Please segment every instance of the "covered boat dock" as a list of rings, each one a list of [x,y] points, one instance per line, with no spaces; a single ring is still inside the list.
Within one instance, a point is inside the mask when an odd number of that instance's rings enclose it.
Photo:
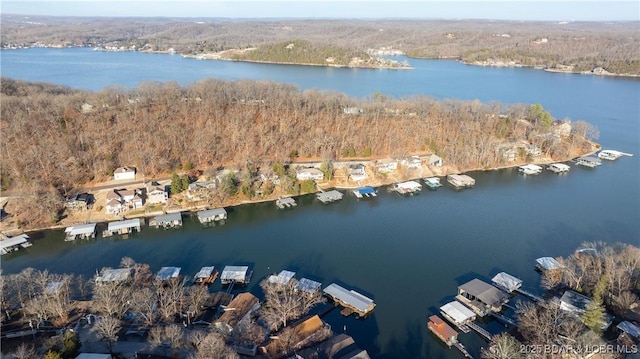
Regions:
[[[301,278],[298,282],[295,289],[309,293],[313,293],[319,291],[322,285],[321,283],[310,279],[305,278]]]
[[[90,223],[88,224],[84,224],[72,226],[65,229],[65,241],[73,241],[77,239],[87,239],[96,237],[96,229],[97,223]]]
[[[548,165],[547,169],[556,173],[565,173],[569,172],[571,167],[568,165],[561,163],[553,163]]]
[[[369,186],[364,186],[366,187],[361,187],[353,191],[354,195],[359,199],[366,197],[375,197],[377,196],[377,192],[374,188]]]
[[[233,283],[243,284],[247,285],[250,281],[252,275],[252,271],[250,271],[248,266],[225,266],[220,277],[222,285],[229,285]]]
[[[430,331],[439,338],[443,342],[450,347],[454,345],[458,340],[458,333],[439,317],[437,315],[433,315],[429,317],[427,325]]]
[[[331,298],[335,303],[345,307],[346,311],[344,309],[341,313],[346,316],[354,312],[361,317],[364,317],[373,311],[375,304],[373,300],[353,290],[348,290],[334,283],[332,283],[323,290],[324,294]]]
[[[103,270],[100,274],[96,276],[95,281],[97,283],[124,282],[125,282],[131,279],[133,272],[133,268],[118,268],[114,269],[108,268]]]
[[[214,283],[218,276],[218,272],[214,266],[205,266],[200,269],[194,276],[194,283],[203,284],[209,284]]]
[[[499,288],[509,293],[511,293],[521,288],[523,281],[520,279],[509,274],[505,272],[500,272],[492,278],[492,283]]]
[[[151,219],[149,225],[158,228],[162,227],[163,228],[168,228],[181,227],[183,223],[181,214],[179,211],[174,213],[169,213],[157,216]]]
[[[267,281],[272,284],[286,285],[287,284],[294,278],[296,273],[291,271],[286,270],[282,270],[278,275],[272,275],[268,277]]]
[[[508,297],[506,293],[491,285],[478,279],[474,279],[458,287],[458,293],[456,299],[468,307],[480,316],[485,316],[493,312],[498,312],[502,310],[502,305],[508,303]]]
[[[458,301],[452,301],[440,307],[440,311],[443,316],[453,324],[461,330],[467,334],[470,330],[466,325],[476,319],[476,314],[471,310]]]
[[[340,192],[336,190],[329,190],[331,191],[317,193],[316,197],[323,203],[329,203],[340,200],[343,198],[343,194]]]
[[[440,183],[440,178],[436,177],[427,177],[429,178],[424,178],[423,180],[427,186],[431,189],[435,189],[442,186],[441,181]]]
[[[405,181],[407,182],[403,182],[395,184],[392,189],[400,194],[413,194],[421,191],[422,189],[422,185],[415,181]]]
[[[455,187],[458,188],[473,187],[475,184],[475,180],[471,177],[467,175],[457,175],[453,174],[455,175],[448,175],[447,178],[448,183],[449,183]]]
[[[557,260],[552,257],[542,257],[536,259],[536,263],[535,268],[540,271],[543,272],[551,270],[559,270],[563,268],[563,267]]]
[[[140,232],[141,228],[141,220],[138,218],[133,219],[115,222],[108,222],[108,228],[103,233],[103,237],[107,237],[118,234],[122,235],[131,233],[136,232]]]
[[[594,168],[601,165],[602,164],[600,159],[595,157],[589,156],[587,157],[581,157],[576,160],[576,165],[580,165],[585,167]]]
[[[197,213],[198,220],[203,224],[226,220],[227,218],[227,211],[223,208],[216,208],[214,209],[206,210],[198,212]]]
[[[13,251],[15,251],[21,248],[26,248],[32,245],[29,241],[28,243],[29,236],[25,234],[20,235],[9,238],[3,235],[3,240],[0,241],[0,251],[2,255],[7,254]]]
[[[171,279],[178,278],[179,275],[181,270],[181,267],[162,267],[158,273],[157,272],[156,279],[157,279],[161,281],[166,281]]]
[[[280,198],[275,201],[276,206],[281,209],[289,208],[297,206],[297,204],[293,198],[289,197],[283,197],[285,198]]]

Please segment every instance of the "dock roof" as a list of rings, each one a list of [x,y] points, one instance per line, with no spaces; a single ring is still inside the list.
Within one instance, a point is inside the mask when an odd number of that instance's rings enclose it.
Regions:
[[[561,269],[562,265],[555,259],[551,257],[542,257],[537,259],[536,260],[537,266],[544,270],[548,270]]]
[[[279,203],[287,205],[287,204],[291,205],[295,205],[296,204],[294,199],[290,197],[286,197],[278,199]]]
[[[336,298],[345,303],[353,307],[359,311],[365,313],[371,310],[373,305],[375,307],[373,300],[355,291],[351,290],[350,291],[334,283],[332,283],[322,291],[329,295],[333,298]]]
[[[96,231],[96,227],[97,223],[91,223],[87,224],[82,224],[69,227],[65,228],[65,233],[72,236],[95,233],[94,232]]]
[[[415,181],[405,181],[407,182],[402,182],[397,184],[397,185],[399,188],[414,189],[418,189],[423,187],[417,182]]]
[[[454,322],[459,324],[467,322],[469,320],[474,320],[476,316],[474,312],[469,309],[461,303],[457,301],[452,301],[440,307],[440,311],[444,314],[451,318]]]
[[[457,339],[458,333],[439,317],[437,315],[433,315],[429,317],[429,321],[431,325],[429,326],[441,339],[445,340],[452,339]]]
[[[128,280],[131,276],[133,271],[131,268],[121,268],[113,269],[110,268],[103,270],[101,274],[96,277],[95,282],[120,282]]]
[[[134,218],[136,219],[131,219],[122,221],[114,222],[109,222],[108,225],[108,231],[115,231],[123,229],[129,229],[127,228],[138,227],[138,229],[141,225],[141,220],[138,218]]]
[[[270,283],[274,283],[278,284],[285,285],[292,279],[294,278],[295,274],[295,272],[284,270],[283,270],[277,275],[273,275],[269,276],[268,281]]]
[[[492,282],[497,286],[509,292],[512,292],[522,286],[522,280],[509,274],[505,272],[501,272],[492,278]]]
[[[157,274],[156,278],[160,280],[167,280],[172,278],[176,278],[178,277],[181,270],[181,268],[179,267],[162,267],[158,273]]]
[[[21,234],[21,235],[16,236],[0,241],[0,249],[4,249],[19,245],[26,243],[29,236],[25,234]]]
[[[311,293],[319,290],[322,284],[319,282],[311,280],[306,278],[302,278],[298,283],[296,286],[296,289],[307,292]]]
[[[223,208],[215,208],[213,209],[205,210],[197,212],[197,215],[200,220],[221,215],[226,215],[227,213],[225,209]]]
[[[487,283],[476,278],[458,287],[459,291],[463,291],[468,293],[479,299],[482,303],[486,304],[491,305],[502,302],[506,297],[506,294],[501,291],[497,288]]]
[[[317,198],[323,202],[337,200],[342,199],[343,195],[342,193],[336,190],[330,190],[332,191],[322,192],[317,194]]]
[[[233,280],[240,281],[244,281],[246,277],[249,267],[247,266],[225,266],[220,277],[222,281],[229,281]]]
[[[167,223],[176,222],[174,221],[182,222],[181,212],[176,212],[174,213],[169,213],[161,215],[159,215],[154,218],[157,223]]]
[[[203,267],[196,273],[194,277],[197,278],[209,278],[215,269],[215,267],[213,266],[206,266],[204,267]]]
[[[628,321],[623,321],[617,325],[617,328],[623,331],[631,336],[635,338],[640,338],[640,327],[639,327]]]
[[[361,187],[357,189],[359,193],[364,195],[367,194],[375,194],[376,192],[376,191],[373,187],[367,186],[363,187]]]

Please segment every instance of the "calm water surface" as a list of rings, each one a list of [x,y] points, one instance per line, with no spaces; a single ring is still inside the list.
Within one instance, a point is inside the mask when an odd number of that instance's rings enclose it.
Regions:
[[[378,304],[372,316],[364,321],[341,317],[337,310],[324,317],[338,333],[344,330],[374,357],[403,358],[460,358],[460,354],[441,345],[426,329],[425,318],[454,297],[457,286],[475,277],[487,280],[502,270],[522,278],[527,288],[538,292],[539,276],[532,270],[535,257],[567,255],[584,241],[640,243],[640,80],[546,73],[540,70],[481,68],[450,61],[409,60],[415,70],[396,71],[272,65],[186,59],[179,56],[122,52],[95,52],[88,49],[33,49],[1,52],[2,75],[19,79],[51,82],[94,91],[113,85],[132,87],[143,81],[175,81],[184,85],[206,78],[271,80],[296,84],[299,88],[337,91],[364,98],[378,91],[389,96],[406,97],[417,95],[510,103],[540,103],[557,118],[582,119],[599,127],[602,146],[636,154],[591,170],[573,166],[570,174],[561,176],[546,172],[539,176],[524,177],[511,170],[472,173],[477,187],[459,192],[445,186],[437,191],[427,191],[412,197],[402,197],[382,189],[378,198],[359,201],[349,194],[340,202],[324,206],[307,195],[294,210],[277,211],[272,203],[232,207],[226,225],[205,229],[189,218],[181,230],[161,231],[148,228],[131,239],[101,239],[86,243],[66,243],[60,230],[34,234],[35,244],[25,252],[2,258],[2,269],[9,274],[28,266],[59,272],[73,272],[90,276],[103,266],[116,266],[124,255],[150,264],[154,270],[167,265],[182,266],[185,274],[192,275],[203,265],[251,264],[256,272],[249,290],[258,295],[260,278],[285,268],[329,285],[333,280],[373,297]],[[484,341],[474,334],[463,334],[460,339],[476,356]],[[482,325],[497,333],[502,325],[491,321]]]

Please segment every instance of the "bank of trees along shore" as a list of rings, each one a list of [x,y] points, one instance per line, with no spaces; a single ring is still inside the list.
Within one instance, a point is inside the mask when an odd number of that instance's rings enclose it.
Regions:
[[[120,267],[132,275],[125,280],[107,281],[68,274],[63,275],[27,268],[16,274],[4,274],[0,276],[1,296],[0,305],[2,312],[0,318],[5,334],[10,326],[19,327],[29,323],[35,328],[43,330],[74,326],[80,318],[92,314],[96,316],[88,328],[104,345],[109,352],[113,351],[115,343],[122,338],[124,331],[135,327],[147,332],[147,345],[140,348],[149,352],[161,352],[165,355],[194,358],[233,358],[238,356],[226,343],[233,343],[250,347],[264,343],[269,333],[276,333],[292,340],[284,347],[279,343],[279,349],[287,352],[302,339],[287,326],[290,322],[304,316],[316,305],[325,301],[320,291],[306,292],[295,289],[297,282],[294,278],[288,284],[270,283],[266,279],[260,284],[265,296],[259,313],[250,320],[240,320],[231,332],[217,331],[212,328],[194,328],[190,324],[206,310],[211,310],[212,296],[208,287],[199,285],[189,286],[185,278],[176,278],[162,281],[154,277],[148,264],[138,263],[128,257],[123,257]],[[32,346],[58,353],[63,358],[76,358],[62,354],[64,345],[51,341],[33,341]],[[105,267],[100,275],[109,269]]]
[[[0,128],[3,135],[2,158],[2,190],[15,190],[24,195],[19,212],[24,213],[23,224],[54,221],[62,203],[60,195],[87,182],[107,180],[120,165],[134,166],[148,178],[187,166],[204,170],[231,164],[253,168],[271,168],[270,163],[289,160],[291,152],[304,158],[335,159],[350,152],[373,157],[400,157],[415,153],[435,153],[444,158],[448,164],[462,169],[485,168],[505,164],[502,154],[495,149],[499,143],[524,141],[540,147],[548,156],[567,159],[590,146],[583,138],[598,133],[582,121],[573,123],[574,131],[560,142],[548,136],[552,131],[552,118],[540,106],[516,105],[507,107],[497,103],[483,104],[478,101],[437,101],[431,98],[391,99],[378,94],[366,100],[353,99],[337,93],[322,93],[312,90],[301,92],[289,85],[254,81],[227,82],[218,80],[204,80],[183,88],[174,83],[145,83],[132,90],[113,87],[94,93],[3,79]],[[363,108],[361,115],[345,114],[345,107]]]
[[[561,293],[565,290],[574,290],[591,298],[591,302],[587,305],[583,314],[579,316],[562,310],[558,303],[550,300],[536,303],[519,303],[516,310],[518,326],[514,336],[506,334],[495,337],[490,346],[483,351],[483,357],[488,359],[507,358],[549,358],[559,355],[558,348],[564,348],[563,353],[567,353],[568,348],[582,350],[581,354],[586,355],[586,348],[597,348],[602,342],[602,334],[609,340],[618,333],[611,329],[603,334],[602,326],[606,321],[605,315],[610,314],[615,316],[613,327],[620,321],[637,319],[640,290],[640,248],[629,244],[585,243],[570,256],[557,258],[562,268],[543,272],[542,286],[551,293]],[[622,351],[606,352],[611,358],[624,357],[625,350],[632,351],[639,346],[630,337],[624,336],[617,340]],[[522,348],[531,348],[523,351]]]

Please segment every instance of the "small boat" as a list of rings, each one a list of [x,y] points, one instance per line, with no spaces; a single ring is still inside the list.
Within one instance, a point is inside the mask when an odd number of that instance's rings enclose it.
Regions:
[[[518,171],[523,174],[526,175],[533,175],[540,174],[543,168],[539,166],[532,164],[526,164],[528,165],[523,165],[518,167]]]
[[[431,189],[435,189],[442,186],[441,181],[440,183],[440,178],[436,177],[427,177],[429,178],[424,178],[423,180],[427,186]]]

